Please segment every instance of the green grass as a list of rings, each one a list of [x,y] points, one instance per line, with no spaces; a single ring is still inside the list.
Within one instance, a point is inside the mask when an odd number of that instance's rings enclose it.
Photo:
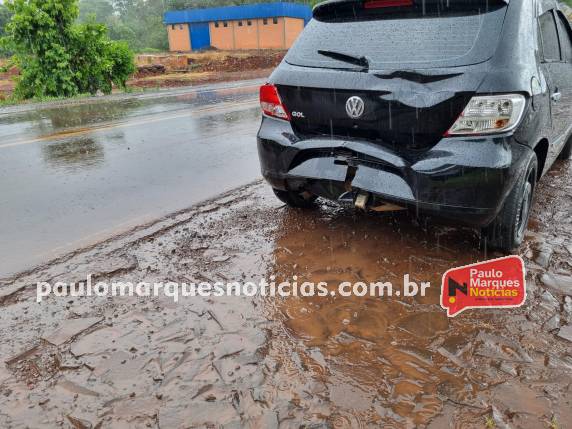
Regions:
[[[5,107],[13,105],[18,104],[18,102],[11,99],[6,99],[4,100],[0,100],[0,108],[3,107]]]
[[[554,415],[551,420],[549,428],[552,429],[560,429],[560,426],[556,417]]]
[[[27,99],[26,100],[18,99],[12,96],[9,97],[4,100],[0,100],[0,108],[5,107],[22,104],[26,104],[45,103],[62,101],[77,100],[92,98],[98,99],[91,94],[80,94],[72,97],[46,97]],[[109,95],[125,95],[138,94],[147,92],[160,91],[162,88],[158,86],[153,88],[143,88],[127,86],[124,90],[120,90]]]
[[[138,52],[135,53],[142,54],[151,54],[160,53],[164,52],[164,50],[156,49],[157,48],[152,48],[146,47],[148,48],[142,48],[136,51]]]
[[[487,416],[485,416],[485,428],[488,429],[492,429],[496,428],[496,424],[493,417],[489,415]]]
[[[41,97],[29,99],[24,100],[13,97],[15,96],[10,96],[4,100],[0,100],[0,107],[4,107],[19,104],[43,103],[48,102],[68,100],[81,99],[91,97],[91,94],[82,94],[72,97]]]

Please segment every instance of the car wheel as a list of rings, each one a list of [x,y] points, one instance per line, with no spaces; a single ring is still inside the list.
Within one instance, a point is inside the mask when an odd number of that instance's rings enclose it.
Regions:
[[[291,207],[298,208],[310,208],[314,206],[314,203],[317,197],[307,192],[298,193],[298,192],[278,190],[273,188],[274,193],[278,199],[286,204]]]
[[[571,136],[559,155],[559,159],[563,160],[567,160],[572,158],[572,136]]]
[[[505,203],[501,211],[493,223],[485,229],[483,237],[486,241],[486,245],[503,251],[509,253],[522,244],[527,228],[532,207],[534,193],[536,185],[537,171],[537,160],[534,154],[528,164],[526,171],[514,186]]]

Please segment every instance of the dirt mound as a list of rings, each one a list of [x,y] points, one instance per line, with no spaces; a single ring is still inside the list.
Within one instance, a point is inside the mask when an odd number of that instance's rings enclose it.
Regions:
[[[161,65],[165,67],[165,72],[178,71],[184,71],[188,70],[188,56],[181,54],[162,54],[160,55],[138,55],[136,58],[136,62],[137,66]]]
[[[137,71],[134,77],[139,78],[150,76],[155,76],[164,74],[166,71],[166,67],[161,64],[154,64],[150,65],[143,65],[137,67]]]
[[[4,101],[13,91],[15,86],[14,77],[20,74],[19,68],[15,67],[10,67],[6,72],[2,73],[0,69],[0,101]],[[6,65],[8,60],[0,59],[0,68],[7,66]]]
[[[267,77],[282,60],[286,51],[225,51],[209,50],[211,51],[183,54],[143,55],[137,56],[138,71],[128,83],[131,86],[143,88],[154,88],[177,87],[216,82],[249,79]]]
[[[193,62],[193,66],[196,64],[200,71],[209,72],[229,72],[239,70],[254,70],[272,68],[277,66],[282,60],[285,54],[284,52],[271,52],[273,53],[268,53],[246,56],[238,56],[230,55],[220,58],[208,59],[204,62],[200,60]]]
[[[178,73],[167,73],[163,75],[149,76],[138,78],[136,77],[128,81],[128,86],[140,88],[172,88],[219,82],[264,78],[268,77],[274,68],[266,68],[267,69],[244,70],[229,72],[200,72]]]
[[[178,72],[230,72],[255,70],[273,68],[277,66],[285,55],[285,51],[222,51],[213,50],[204,52],[181,54],[140,55],[135,59],[139,69],[143,70],[135,76],[140,77],[157,74],[144,74],[147,67],[153,67],[159,65],[164,66],[165,73]]]

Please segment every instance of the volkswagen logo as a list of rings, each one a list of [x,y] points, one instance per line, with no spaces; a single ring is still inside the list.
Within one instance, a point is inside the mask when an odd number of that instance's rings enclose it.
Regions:
[[[365,105],[364,100],[357,96],[352,96],[347,100],[346,105],[346,111],[349,117],[353,119],[359,119],[363,114],[365,109]]]

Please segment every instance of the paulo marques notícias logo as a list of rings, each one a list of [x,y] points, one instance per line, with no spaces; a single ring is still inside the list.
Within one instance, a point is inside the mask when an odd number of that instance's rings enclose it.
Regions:
[[[452,269],[446,272],[443,276],[441,291],[441,306],[446,309],[449,317],[453,317],[468,309],[483,308],[514,308],[522,306],[526,299],[526,286],[524,262],[519,256],[508,256]]]

